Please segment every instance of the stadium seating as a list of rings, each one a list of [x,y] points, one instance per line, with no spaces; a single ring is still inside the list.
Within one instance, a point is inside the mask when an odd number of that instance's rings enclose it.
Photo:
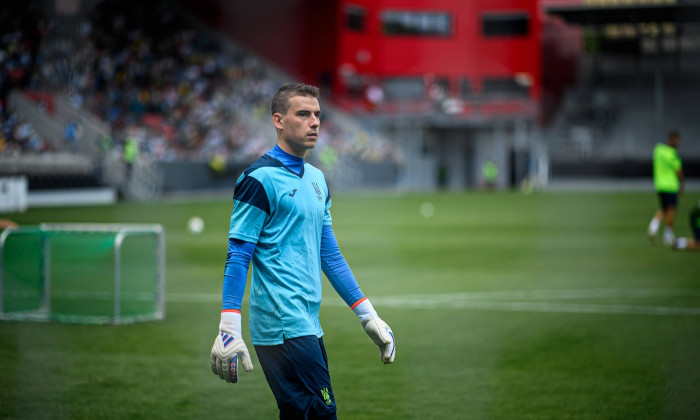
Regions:
[[[274,131],[269,123],[268,102],[279,84],[293,79],[226,41],[186,20],[166,1],[154,5],[125,8],[119,2],[105,1],[85,13],[49,16],[38,51],[29,89],[15,89],[9,96],[11,109],[21,116],[22,121],[29,120],[45,146],[39,151],[7,146],[0,154],[23,160],[28,153],[73,153],[91,161],[91,166],[100,170],[95,176],[98,182],[118,189],[123,197],[153,199],[163,192],[162,166],[181,161],[199,162],[204,165],[220,157],[235,167],[255,159],[274,143]],[[379,135],[324,103],[324,125],[318,150],[310,159],[325,167],[337,188],[351,188],[359,181],[364,162],[397,161],[397,152]],[[126,178],[126,167],[120,160],[122,148],[128,138],[135,138],[139,145],[140,153],[132,173],[137,179]],[[31,175],[34,166],[27,164],[22,166]]]

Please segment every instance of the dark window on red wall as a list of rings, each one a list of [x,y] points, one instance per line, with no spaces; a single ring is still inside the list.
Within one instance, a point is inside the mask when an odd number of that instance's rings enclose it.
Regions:
[[[513,98],[523,98],[529,96],[529,87],[515,80],[517,79],[506,77],[488,77],[483,80],[482,91],[483,95],[492,97]]]
[[[472,87],[469,78],[465,77],[460,78],[458,83],[459,83],[460,96],[465,98],[471,96],[473,93]]]
[[[348,5],[345,9],[345,16],[346,28],[351,31],[356,32],[364,32],[366,25],[366,11],[363,7],[351,5]]]
[[[424,12],[402,11],[392,11],[388,10],[381,13],[381,17],[382,33],[390,36],[433,36],[444,37],[451,36],[453,32],[453,20],[451,14],[444,12]]]
[[[482,14],[482,32],[485,37],[508,37],[527,36],[529,33],[529,23],[530,19],[528,13],[490,13]]]
[[[425,84],[422,78],[418,77],[394,77],[385,79],[383,84],[386,97],[389,100],[421,100],[425,98]]]

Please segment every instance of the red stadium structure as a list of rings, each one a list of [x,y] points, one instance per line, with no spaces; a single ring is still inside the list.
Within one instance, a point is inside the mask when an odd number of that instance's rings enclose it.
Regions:
[[[412,173],[404,183],[409,188],[461,188],[480,184],[480,165],[487,160],[497,161],[502,170],[498,184],[502,186],[519,184],[532,170],[533,162],[542,161],[538,173],[546,177],[548,164],[535,156],[547,153],[531,151],[540,129],[548,120],[565,87],[575,79],[580,39],[578,31],[545,14],[537,0],[313,0],[237,2],[218,0],[187,0],[186,4],[209,24],[228,34],[236,41],[300,80],[322,86],[326,98],[331,91],[334,104],[381,128],[398,142],[410,158],[405,173]]]
[[[366,94],[369,87],[376,83],[384,88],[389,113],[397,110],[396,103],[434,101],[451,115],[524,115],[534,117],[542,92],[541,16],[536,2],[527,0],[467,1],[440,0],[436,1],[409,0],[397,1],[341,0],[339,4],[337,31],[338,36],[334,91],[342,99],[354,98],[360,93]]]
[[[380,104],[384,115],[398,112],[425,113],[429,102],[451,115],[479,121],[485,118],[547,118],[540,106],[561,90],[560,84],[573,82],[579,39],[577,32],[542,13],[539,0],[336,0],[332,1],[304,0],[282,2],[262,1],[245,3],[206,0],[196,2],[204,17],[237,40],[291,74],[307,82],[332,88],[336,102],[347,109],[358,110],[359,105],[376,112]],[[546,86],[542,78],[547,72],[555,75],[552,86]]]

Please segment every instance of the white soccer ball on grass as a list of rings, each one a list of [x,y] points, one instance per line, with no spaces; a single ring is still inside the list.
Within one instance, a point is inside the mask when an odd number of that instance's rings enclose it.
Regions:
[[[205,226],[204,222],[202,218],[197,216],[194,216],[188,219],[187,226],[188,232],[195,235],[199,234],[203,232]]]
[[[419,208],[419,214],[425,218],[429,218],[432,217],[435,213],[435,209],[434,205],[430,202],[423,202]]]

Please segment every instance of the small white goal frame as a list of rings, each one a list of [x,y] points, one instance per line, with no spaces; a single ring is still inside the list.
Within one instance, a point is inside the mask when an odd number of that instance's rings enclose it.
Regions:
[[[6,229],[0,233],[0,320],[16,320],[49,321],[54,320],[71,323],[106,324],[120,324],[154,320],[161,320],[165,318],[165,233],[163,227],[157,224],[114,224],[98,223],[94,224],[82,223],[44,223],[37,226],[24,226]],[[6,242],[11,235],[20,234],[28,234],[39,231],[43,233],[60,232],[75,232],[86,233],[97,232],[114,234],[113,258],[114,262],[114,286],[113,313],[112,317],[82,315],[74,316],[56,316],[51,313],[51,241],[48,237],[44,242],[42,270],[44,278],[43,291],[43,299],[40,310],[6,313],[4,309],[4,279],[5,271],[4,258]],[[125,240],[134,236],[156,236],[156,246],[156,309],[154,313],[140,315],[122,316],[121,303],[122,292],[121,288],[122,276],[122,247]]]

